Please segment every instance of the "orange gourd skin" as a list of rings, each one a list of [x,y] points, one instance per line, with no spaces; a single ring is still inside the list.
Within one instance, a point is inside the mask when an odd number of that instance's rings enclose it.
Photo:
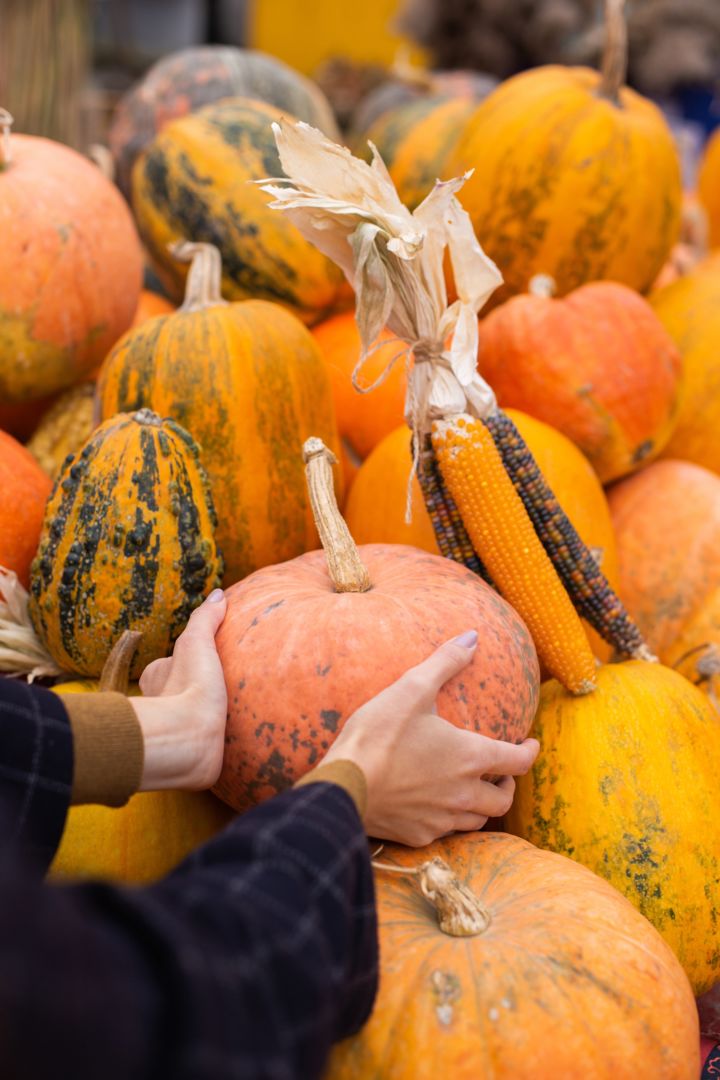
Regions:
[[[377,870],[375,876],[380,942],[380,989],[371,1018],[359,1034],[339,1044],[332,1053],[326,1080],[482,1080],[639,1080],[640,1076],[668,1080],[694,1080],[700,1069],[697,1013],[688,981],[677,961],[655,930],[607,883],[577,864],[502,833],[457,834],[418,851],[388,844],[379,861],[401,867],[413,867],[439,855],[482,902],[492,917],[488,930],[474,937],[453,937],[440,931],[435,913],[411,877]]]
[[[172,313],[175,309],[174,305],[164,297],[150,290],[142,289],[131,327],[134,328],[154,317]]]
[[[500,406],[518,408],[562,431],[585,453],[603,483],[616,479],[658,455],[670,437],[675,422],[683,365],[675,344],[646,301],[631,290],[614,282],[594,282],[576,290],[564,299],[528,294],[513,298],[489,314],[480,324],[479,370],[496,392]]]
[[[413,481],[412,521],[408,526],[404,519],[410,459],[410,431],[403,425],[383,439],[361,466],[348,496],[345,508],[345,518],[351,533],[358,543],[395,543],[408,544],[439,555],[434,532],[416,480]],[[614,589],[619,586],[616,545],[612,523],[605,493],[589,462],[570,440],[550,426],[517,410],[508,410],[508,414],[517,426],[562,506],[585,543],[598,551],[603,571]],[[594,654],[603,661],[610,658],[611,649],[588,625],[584,623]]]
[[[237,809],[243,809],[286,788],[317,762],[351,715],[359,707],[445,641],[475,627],[481,641],[471,665],[442,689],[438,697],[438,712],[453,724],[499,738],[521,742],[532,722],[537,700],[539,677],[536,653],[529,633],[517,614],[475,574],[453,562],[408,547],[371,544],[359,548],[373,587],[366,593],[334,593],[323,551],[310,552],[290,562],[260,570],[227,591],[228,611],[217,639],[228,690],[228,722],[223,770],[214,791]]]
[[[215,244],[221,251],[223,266],[223,294],[228,300],[263,299],[282,304],[308,324],[317,322],[337,306],[343,281],[341,271],[305,239],[285,215],[269,207],[272,198],[250,181],[283,176],[271,125],[283,116],[279,109],[251,99],[235,98],[207,107],[169,123],[147,147],[134,166],[132,182],[132,204],[140,232],[157,274],[169,294],[180,301],[188,267],[172,257],[167,246],[182,239]]]
[[[225,560],[225,583],[231,584],[260,567],[291,558],[316,546],[317,538],[307,496],[300,448],[307,437],[317,434],[336,454],[340,453],[328,377],[311,335],[297,319],[277,305],[261,301],[249,301],[160,316],[131,331],[116,345],[104,364],[98,386],[103,418],[147,405],[163,416],[173,416],[202,446],[202,461],[211,481],[218,516],[217,539]],[[335,480],[342,495],[342,477],[338,469]]]
[[[313,328],[313,335],[326,363],[331,382],[336,417],[340,436],[360,459],[364,460],[383,438],[404,422],[404,413],[406,386],[406,365],[399,359],[385,381],[367,394],[360,393],[353,385],[352,376],[361,354],[360,334],[352,311],[334,316]],[[405,346],[388,331],[384,331],[379,340],[386,342],[366,361],[359,377],[360,386],[372,386],[392,360]]]
[[[91,162],[70,149],[41,137],[10,135],[12,162],[0,170],[0,377],[0,401],[25,402],[67,388],[90,371],[131,323],[141,289],[142,255],[131,215],[118,191]]]
[[[608,494],[617,539],[621,595],[649,645],[664,663],[673,666],[689,649],[713,642],[720,648],[720,477],[696,465],[681,461],[662,460],[611,487]],[[693,678],[698,658],[696,653],[679,667],[683,673]]]
[[[569,856],[608,880],[652,922],[681,961],[696,994],[706,992],[720,977],[720,816],[717,812],[717,777],[720,771],[720,717],[705,695],[678,673],[658,663],[631,661],[601,666],[596,690],[582,699],[569,696],[554,679],[544,684],[532,733],[540,742],[540,753],[530,773],[518,778],[514,803],[504,821],[508,831],[542,847]]]
[[[720,132],[716,131],[710,138],[705,149],[698,173],[698,196],[700,202],[706,210],[709,228],[709,243],[712,248],[720,247]]]
[[[654,294],[651,299],[654,310],[676,344],[683,359],[683,374],[676,425],[662,453],[662,457],[691,461],[720,474],[720,324],[720,251],[704,260],[688,275]]]
[[[476,171],[463,188],[461,199],[489,256],[498,264],[506,284],[495,300],[523,291],[533,274],[551,274],[562,295],[585,283],[601,279],[619,281],[641,292],[650,288],[679,234],[682,195],[679,157],[670,131],[658,107],[626,87],[620,90],[619,107],[598,94],[601,75],[589,69],[546,66],[510,78],[481,103],[468,122],[448,165],[449,175],[461,175],[472,167]]]
[[[45,512],[45,506],[52,486],[51,481],[26,448],[4,431],[0,431],[0,565],[15,572],[24,586],[28,586],[30,565],[36,553]]]

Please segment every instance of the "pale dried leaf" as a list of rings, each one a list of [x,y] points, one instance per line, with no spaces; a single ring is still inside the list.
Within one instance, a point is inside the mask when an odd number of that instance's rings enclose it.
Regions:
[[[14,572],[0,566],[0,673],[12,676],[26,676],[30,682],[39,677],[52,677],[65,674],[44,648],[34,631],[28,612],[28,594]]]

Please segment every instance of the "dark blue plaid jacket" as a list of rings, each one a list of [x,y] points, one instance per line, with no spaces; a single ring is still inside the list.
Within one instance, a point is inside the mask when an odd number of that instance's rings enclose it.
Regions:
[[[61,700],[49,692],[0,678],[0,1076],[5,1080],[184,1080],[255,1078],[311,1080],[321,1074],[331,1043],[359,1029],[371,1010],[377,984],[377,937],[371,869],[362,825],[350,796],[334,784],[318,783],[282,794],[238,819],[159,884],[144,888],[122,888],[103,884],[47,885],[41,879],[59,841],[69,803],[73,762],[71,731]]]

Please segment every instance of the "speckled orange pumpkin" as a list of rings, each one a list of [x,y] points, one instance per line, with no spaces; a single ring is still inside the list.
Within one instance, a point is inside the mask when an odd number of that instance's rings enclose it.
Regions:
[[[682,363],[674,342],[648,303],[631,289],[611,281],[586,284],[562,299],[553,299],[550,280],[542,276],[533,280],[530,292],[513,298],[490,313],[480,324],[479,370],[495,391],[502,406],[517,408],[564,432],[585,454],[604,483],[630,472],[657,455],[670,438],[679,399]]]
[[[142,254],[131,216],[120,194],[93,163],[67,147],[40,137],[13,135],[9,139],[9,152],[0,150],[0,388],[0,400],[5,403],[31,401],[68,387],[90,371],[131,323],[141,287]]]
[[[285,789],[315,764],[351,715],[361,705],[450,638],[475,627],[481,640],[471,665],[441,690],[437,710],[453,724],[514,742],[524,739],[535,712],[539,679],[536,653],[529,632],[514,610],[474,573],[451,561],[409,547],[373,544],[358,548],[367,576],[351,585],[356,591],[337,591],[324,551],[311,552],[289,562],[262,569],[227,591],[228,612],[216,639],[228,687],[228,723],[223,771],[214,791],[239,810]]]

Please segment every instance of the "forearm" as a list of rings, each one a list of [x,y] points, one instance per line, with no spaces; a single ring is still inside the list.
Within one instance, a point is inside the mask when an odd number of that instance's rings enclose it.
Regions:
[[[306,1080],[319,1076],[330,1044],[358,1027],[370,1012],[376,985],[376,930],[371,870],[362,825],[351,799],[335,785],[320,784],[289,792],[243,816],[158,885],[140,891],[97,886],[35,889],[32,921],[21,914],[28,904],[19,901],[16,918],[0,927],[0,1060],[12,1063],[26,1080],[42,1080],[59,1060],[74,1080],[154,1075],[199,1079],[231,1074],[256,1077],[284,1075]],[[57,1040],[31,1039],[28,1032],[55,1031]],[[32,1042],[33,1068],[28,1068],[28,1042]],[[18,884],[5,884],[17,898]]]

